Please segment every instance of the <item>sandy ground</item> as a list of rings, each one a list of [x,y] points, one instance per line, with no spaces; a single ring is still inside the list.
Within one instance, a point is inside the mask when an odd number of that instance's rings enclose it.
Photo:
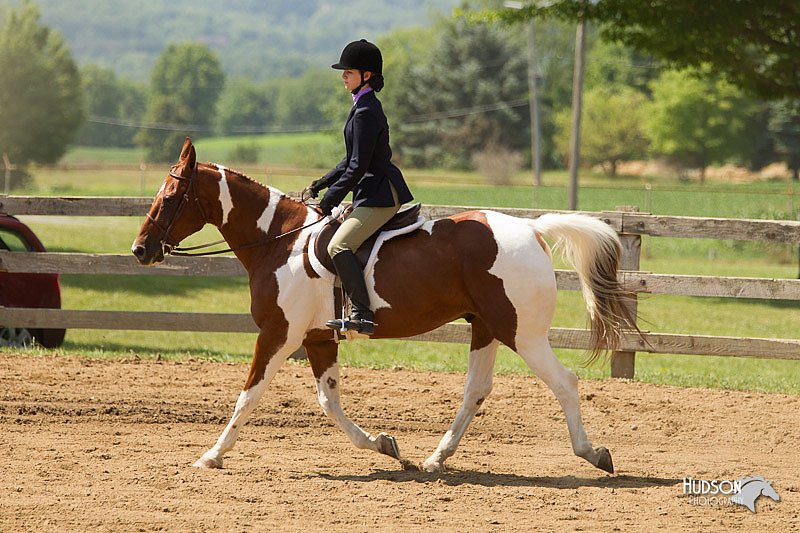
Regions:
[[[0,531],[261,531],[425,531],[613,531],[698,530],[800,531],[800,397],[712,390],[686,389],[610,380],[580,383],[585,424],[594,444],[610,448],[618,473],[608,476],[572,454],[563,417],[551,392],[537,379],[523,376],[497,377],[493,391],[443,475],[404,470],[393,459],[354,448],[319,408],[309,368],[289,364],[279,373],[226,461],[225,470],[205,471],[190,466],[216,439],[228,419],[246,374],[246,365],[202,362],[110,361],[0,354],[0,443],[4,457],[0,485]],[[342,382],[345,409],[358,424],[372,432],[386,431],[397,438],[403,455],[418,464],[434,449],[459,406],[464,375],[345,369]],[[682,479],[736,479],[756,473],[772,481],[782,501],[759,497],[756,515],[741,506],[695,505],[682,495]]]

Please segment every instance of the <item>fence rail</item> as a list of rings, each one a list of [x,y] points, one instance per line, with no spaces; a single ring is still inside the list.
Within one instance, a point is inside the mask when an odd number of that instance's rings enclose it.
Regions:
[[[16,252],[0,251],[0,272],[23,273],[98,274],[109,275],[202,276],[227,277],[246,276],[246,272],[235,257],[167,257],[165,263],[155,266],[141,266],[132,255],[106,254],[58,253],[21,254]],[[754,278],[660,274],[624,271],[619,275],[635,292],[649,294],[667,294],[689,296],[793,300],[800,300],[800,279]],[[569,270],[556,270],[558,288],[562,290],[580,290],[577,274]]]
[[[588,215],[602,219],[619,233],[666,237],[726,239],[793,243],[800,243],[800,221],[735,219],[653,215],[635,212],[582,212]],[[19,215],[94,216],[131,216],[142,217],[152,203],[152,198],[114,197],[28,197],[0,195],[0,213]],[[484,209],[486,207],[430,205],[423,207],[422,214],[431,219],[440,218],[471,209]],[[516,208],[493,208],[492,210],[523,218],[536,218],[543,214],[559,211]]]
[[[800,221],[751,220],[651,215],[632,211],[586,213],[605,221],[621,235],[626,255],[620,276],[638,293],[671,295],[800,301],[800,280],[659,274],[639,271],[640,236],[708,238],[793,243],[800,243]],[[238,332],[256,332],[257,328],[248,314],[151,312],[4,308],[0,307],[0,323],[33,328],[71,328]],[[164,264],[154,267],[141,267],[131,255],[108,254],[0,252],[0,272],[39,273],[186,276],[246,276],[245,271],[236,258],[227,256],[194,258],[168,257]],[[771,339],[656,333],[645,332],[644,339],[626,334],[619,352],[612,354],[612,376],[633,377],[634,354],[638,352],[771,358],[800,360],[800,339]],[[16,215],[77,216],[142,216],[152,202],[149,198],[109,197],[32,197],[0,196],[0,212]],[[409,340],[470,343],[469,324],[453,323]],[[589,347],[589,331],[579,329],[553,328],[550,333],[551,344],[558,348],[585,349]],[[476,207],[452,206],[424,206],[423,214],[433,220]],[[556,270],[559,290],[580,290],[577,276],[573,271]],[[532,209],[492,208],[497,211],[524,218],[535,218],[549,211]]]

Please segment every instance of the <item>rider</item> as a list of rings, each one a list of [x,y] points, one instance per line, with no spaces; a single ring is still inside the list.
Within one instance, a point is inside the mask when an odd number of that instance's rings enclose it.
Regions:
[[[398,212],[402,204],[411,201],[413,197],[400,171],[391,161],[388,122],[376,93],[383,89],[382,56],[378,46],[362,39],[349,43],[343,50],[338,63],[331,65],[333,69],[341,70],[344,87],[352,93],[354,103],[344,127],[346,155],[338,165],[308,187],[309,194],[315,198],[322,189],[328,189],[319,203],[320,210],[327,215],[352,191],[354,208],[331,238],[328,250],[343,286],[353,305],[354,310],[351,316],[338,320],[329,320],[326,325],[333,329],[356,331],[370,336],[374,331],[374,318],[362,270],[355,254],[360,245]]]

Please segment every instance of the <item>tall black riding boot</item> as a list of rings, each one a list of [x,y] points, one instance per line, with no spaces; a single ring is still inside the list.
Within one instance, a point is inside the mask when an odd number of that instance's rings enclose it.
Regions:
[[[353,304],[354,310],[353,314],[349,317],[331,320],[326,323],[328,327],[342,331],[352,330],[370,336],[374,331],[373,313],[370,307],[370,303],[363,272],[353,252],[349,250],[345,250],[332,257],[335,268],[345,290]]]

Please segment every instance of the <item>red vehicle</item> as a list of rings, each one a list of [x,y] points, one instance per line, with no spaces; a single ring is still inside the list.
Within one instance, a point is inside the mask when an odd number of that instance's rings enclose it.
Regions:
[[[59,279],[58,274],[41,274],[0,272],[0,306],[9,307],[44,308],[61,308],[61,303]],[[0,250],[15,252],[45,252],[46,248],[29,227],[12,216],[0,214]],[[10,324],[0,326],[0,346],[21,346],[30,345],[35,342],[45,347],[54,348],[62,344],[65,334],[65,329],[31,329]]]

